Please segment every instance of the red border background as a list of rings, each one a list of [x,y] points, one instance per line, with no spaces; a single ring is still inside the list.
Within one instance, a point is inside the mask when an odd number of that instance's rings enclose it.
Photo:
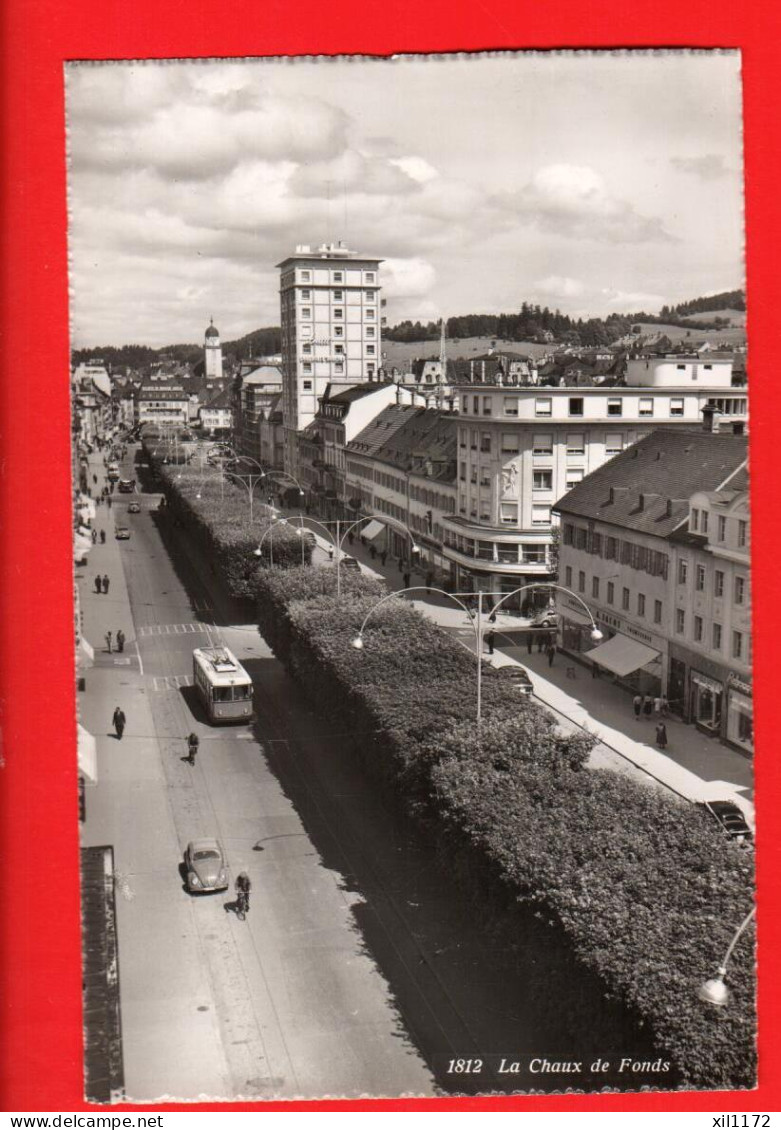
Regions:
[[[1,17],[5,59],[0,76],[3,170],[0,185],[3,224],[0,416],[0,489],[2,497],[0,616],[0,703],[5,766],[0,772],[0,852],[2,882],[0,924],[0,1096],[4,1110],[91,1110],[82,1100],[80,968],[72,654],[66,201],[62,67],[65,59],[413,52],[539,47],[740,47],[743,52],[749,331],[751,347],[753,533],[756,685],[760,895],[760,1084],[756,1092],[530,1097],[485,1099],[261,1104],[261,1109],[701,1110],[779,1111],[780,927],[775,809],[781,794],[773,735],[781,726],[781,703],[774,694],[773,641],[781,619],[773,594],[774,563],[781,552],[781,536],[773,518],[778,467],[773,448],[780,397],[774,368],[779,287],[776,260],[776,171],[781,130],[776,79],[781,27],[777,0],[663,0],[638,2],[558,0],[556,4],[485,0],[461,7],[443,0],[345,0],[217,4],[208,0],[134,0],[7,0]],[[204,1105],[132,1108],[228,1111],[256,1106]]]

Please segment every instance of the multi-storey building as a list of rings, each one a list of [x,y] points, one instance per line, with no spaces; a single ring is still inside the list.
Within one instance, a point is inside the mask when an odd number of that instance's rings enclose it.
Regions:
[[[202,429],[213,434],[218,433],[222,435],[231,434],[233,419],[231,390],[226,388],[220,392],[199,409],[199,417]]]
[[[397,404],[385,409],[346,446],[346,489],[351,509],[356,513],[387,515],[408,528],[421,550],[421,561],[433,567],[445,567],[442,556],[443,522],[456,506],[456,419],[452,413]],[[388,526],[385,544],[392,555],[408,556],[410,538]]]
[[[275,441],[268,426],[272,415],[279,412],[281,402],[282,382],[282,371],[276,364],[260,363],[245,363],[241,367],[233,386],[233,402],[234,445],[239,452],[252,458],[265,466],[282,467],[281,454],[278,462],[274,462]]]
[[[358,255],[340,244],[325,244],[315,250],[305,245],[297,247],[295,254],[279,262],[283,388],[283,415],[286,438],[285,471],[297,476],[299,467],[296,436],[315,418],[319,400],[328,385],[355,385],[375,379],[381,360],[381,310],[379,271],[381,259]]]
[[[682,716],[706,732],[716,734],[747,752],[753,752],[753,720],[751,648],[750,521],[746,471],[730,479],[727,490],[697,492],[690,500],[688,526],[670,536],[672,554],[670,574],[673,622],[669,648],[668,695],[679,703]]]
[[[588,476],[555,505],[561,519],[559,583],[572,592],[556,591],[561,648],[608,672],[631,691],[666,695],[674,712],[715,734],[750,749],[750,650],[746,438],[698,431],[659,429]],[[590,639],[591,623],[582,600],[606,638],[596,648]]]
[[[145,423],[162,424],[188,424],[190,412],[190,397],[181,385],[157,383],[153,385],[142,384],[137,391],[135,422],[140,425]]]
[[[458,441],[458,512],[444,522],[444,552],[458,587],[508,592],[551,575],[552,508],[555,502],[589,474],[657,428],[689,428],[701,426],[704,414],[720,413],[722,429],[743,432],[748,417],[745,390],[732,388],[731,363],[657,358],[630,362],[626,382],[572,387],[517,384],[499,370],[483,382],[466,383],[460,390]]]

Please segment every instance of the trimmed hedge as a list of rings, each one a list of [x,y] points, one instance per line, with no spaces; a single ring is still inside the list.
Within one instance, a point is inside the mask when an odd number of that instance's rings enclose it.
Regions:
[[[275,525],[273,534],[263,537],[271,524],[256,488],[255,520],[250,528],[247,489],[222,480],[219,471],[207,466],[202,470],[193,466],[169,466],[147,452],[160,477],[170,515],[184,526],[197,542],[233,597],[248,598],[254,595],[255,578],[258,571],[269,564],[273,541],[274,566],[285,568],[311,562],[311,541],[298,535],[293,526]],[[254,553],[262,539],[262,558]]]
[[[364,617],[386,590],[363,576],[342,572],[342,600],[336,599],[334,569],[267,570],[256,579],[260,629],[267,642],[321,711],[355,734],[353,746],[378,779],[397,788],[414,811],[447,836],[453,847],[475,853],[498,887],[519,901],[535,904],[562,927],[579,959],[646,1023],[688,1086],[716,1088],[749,1087],[755,1082],[754,937],[750,929],[732,956],[728,977],[733,999],[725,1010],[715,1010],[697,1000],[696,988],[717,969],[732,935],[750,907],[753,888],[753,854],[725,840],[714,823],[686,803],[628,777],[604,770],[583,770],[594,741],[587,735],[563,736],[544,709],[514,688],[511,668],[483,670],[483,722],[478,735],[475,723],[475,660],[455,639],[401,602],[389,601],[370,617],[362,652],[349,646]]]

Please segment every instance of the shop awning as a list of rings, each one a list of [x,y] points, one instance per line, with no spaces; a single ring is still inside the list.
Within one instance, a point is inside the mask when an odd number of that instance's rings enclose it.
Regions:
[[[625,676],[648,664],[660,655],[658,651],[626,636],[617,634],[609,640],[584,655],[618,676]]]
[[[85,783],[96,785],[98,780],[97,747],[95,737],[80,724],[78,724],[78,773],[84,779]]]
[[[368,540],[372,541],[385,531],[386,527],[383,523],[376,520],[372,520],[364,527],[360,531],[360,536]]]

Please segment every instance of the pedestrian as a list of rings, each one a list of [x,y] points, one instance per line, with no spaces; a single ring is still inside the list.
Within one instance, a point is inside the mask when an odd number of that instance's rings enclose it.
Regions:
[[[552,642],[548,644],[546,652],[548,660],[549,667],[553,665],[554,660],[556,653],[556,647]]]
[[[642,697],[638,692],[632,700],[635,716],[639,721],[643,701]]]
[[[112,501],[110,493],[106,496],[106,503],[108,508],[111,509],[112,503]]]
[[[529,629],[526,636],[527,650],[528,654],[531,655],[533,648],[533,632]]]
[[[660,713],[662,717],[667,717],[669,704],[667,699],[665,695],[660,695]]]
[[[188,755],[187,759],[190,765],[194,766],[197,753],[198,753],[199,743],[198,735],[193,732],[191,732],[187,740],[188,742]]]
[[[486,635],[486,640],[488,647],[488,652],[489,656],[493,656],[494,652],[495,644],[495,631],[491,628]]]
[[[329,561],[333,561],[334,557],[334,548],[331,544],[328,548]]]
[[[102,591],[104,594],[108,594],[110,581],[108,575],[104,574],[102,580]]]
[[[354,533],[350,530],[347,535],[347,539],[350,546],[352,546],[354,541]]]
[[[653,704],[654,713],[658,718],[661,713],[661,695],[654,697]]]
[[[95,583],[95,593],[102,593],[102,580],[100,575],[96,575],[94,583]]]
[[[405,572],[403,575],[403,588],[409,588],[411,583],[411,576],[409,572]]]
[[[381,555],[381,562],[383,566],[383,568],[386,564],[388,553],[387,555],[387,550],[383,550],[382,554]]]
[[[373,561],[376,557],[376,550],[374,545],[372,544],[370,547],[370,555]]]
[[[124,713],[119,706],[117,706],[112,717],[112,721],[115,728],[117,739],[121,741],[123,734],[126,723],[126,718]]]
[[[430,593],[434,578],[433,573],[430,571],[426,573],[425,581],[426,591]]]
[[[100,534],[100,542],[103,546],[104,545],[106,541],[106,535],[105,530],[101,529]]]
[[[643,698],[643,712],[646,718],[650,718],[653,710],[653,698],[647,694]]]
[[[398,563],[398,569],[400,573],[404,573],[404,562],[402,558],[399,558]]]
[[[107,646],[107,650],[110,655],[112,651],[112,634],[110,630],[106,632],[105,638]]]
[[[656,743],[659,749],[662,750],[666,749],[667,743],[667,737],[665,724],[663,722],[659,722],[656,727]]]
[[[96,474],[93,474],[92,478],[93,480],[93,484],[97,485],[98,480]]]
[[[116,634],[116,640],[117,650],[120,654],[124,651],[125,637],[124,633],[120,628]]]
[[[91,532],[91,536],[93,545],[96,544],[98,535],[97,529],[93,528]]]
[[[497,620],[497,613],[496,608],[493,608],[488,618],[490,624],[495,624]]]
[[[548,634],[544,632],[540,632],[538,639],[538,653],[544,652],[542,651],[547,649],[549,639]]]

